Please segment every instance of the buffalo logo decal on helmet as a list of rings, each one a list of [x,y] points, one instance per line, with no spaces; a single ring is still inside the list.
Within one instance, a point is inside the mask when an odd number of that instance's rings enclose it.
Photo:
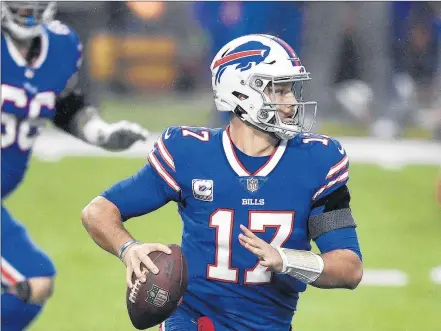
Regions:
[[[221,58],[215,62],[213,66],[213,70],[219,67],[219,69],[216,74],[216,84],[220,82],[220,79],[225,70],[230,66],[236,65],[236,69],[240,69],[240,71],[245,71],[251,69],[253,65],[257,65],[264,61],[268,55],[270,50],[270,47],[263,44],[263,43],[256,41],[251,41],[239,46],[228,52]]]

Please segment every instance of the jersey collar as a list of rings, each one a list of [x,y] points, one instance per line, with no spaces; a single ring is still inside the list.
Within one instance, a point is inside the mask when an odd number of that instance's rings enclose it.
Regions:
[[[30,67],[30,68],[35,69],[39,68],[43,64],[47,57],[49,45],[49,39],[47,33],[43,30],[41,37],[41,47],[40,54]],[[10,55],[13,60],[18,66],[23,67],[28,65],[25,59],[21,54],[11,39],[7,34],[4,34],[5,39],[7,48]]]
[[[281,159],[286,149],[287,144],[288,140],[281,140],[278,146],[272,154],[268,160],[263,166],[253,173],[250,173],[242,164],[237,156],[235,152],[234,147],[229,134],[229,126],[223,131],[222,138],[222,143],[225,154],[228,161],[231,167],[236,173],[239,177],[256,176],[268,176],[270,173],[277,165]]]

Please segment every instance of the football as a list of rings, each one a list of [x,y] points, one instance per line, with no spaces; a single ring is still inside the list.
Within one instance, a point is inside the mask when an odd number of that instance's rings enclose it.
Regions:
[[[171,254],[166,254],[162,252],[153,252],[149,254],[150,259],[155,263],[159,270],[159,274],[148,273],[145,283],[141,283],[133,273],[132,280],[134,285],[131,289],[127,287],[126,298],[127,308],[130,319],[135,328],[142,330],[152,327],[161,323],[169,317],[179,305],[186,290],[188,282],[188,273],[186,260],[179,245],[167,245],[172,250]]]

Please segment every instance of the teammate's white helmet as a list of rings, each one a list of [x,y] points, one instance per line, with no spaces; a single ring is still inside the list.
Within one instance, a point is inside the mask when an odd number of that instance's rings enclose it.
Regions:
[[[243,120],[267,132],[273,133],[281,139],[289,139],[302,132],[309,132],[312,128],[317,108],[317,103],[312,101],[302,101],[303,82],[310,80],[310,75],[301,64],[300,60],[292,48],[284,41],[274,36],[262,34],[253,34],[237,38],[225,45],[216,55],[211,64],[212,83],[217,111],[232,111]],[[277,106],[286,105],[272,102],[270,96],[263,92],[268,84],[272,84],[274,92],[274,85],[288,82],[292,83],[294,95],[297,102],[289,104],[294,106],[294,113],[292,118],[282,120],[277,110]],[[309,125],[306,125],[306,116],[309,111],[308,120]]]
[[[2,1],[1,5],[2,17],[2,28],[9,32],[14,38],[21,40],[31,39],[41,34],[42,29],[42,25],[50,22],[53,20],[56,10],[56,3],[53,1]]]

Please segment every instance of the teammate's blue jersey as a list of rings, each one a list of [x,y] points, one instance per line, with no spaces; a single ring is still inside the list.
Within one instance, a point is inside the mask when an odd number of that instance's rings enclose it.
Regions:
[[[16,188],[23,178],[26,170],[33,143],[44,120],[50,120],[55,116],[55,110],[56,98],[65,88],[69,79],[77,72],[81,61],[82,46],[77,35],[66,26],[57,21],[53,21],[48,25],[44,26],[41,41],[41,49],[40,54],[35,60],[32,65],[28,65],[23,57],[6,34],[2,33],[1,38],[1,69],[2,73],[1,82],[2,113],[1,120],[1,136],[2,160],[1,181],[2,199]]]
[[[336,190],[348,181],[348,157],[338,142],[326,136],[304,134],[288,141],[281,141],[273,155],[255,173],[250,173],[241,163],[228,134],[228,130],[184,127],[171,127],[162,134],[149,156],[150,165],[156,172],[158,187],[153,189],[165,196],[163,200],[148,196],[136,197],[140,192],[134,192],[130,202],[116,204],[124,218],[132,217],[158,208],[169,200],[177,201],[183,223],[182,248],[188,263],[189,286],[180,309],[211,317],[218,323],[234,329],[247,330],[288,330],[297,304],[299,293],[306,289],[306,285],[287,275],[276,274],[257,264],[257,258],[239,244],[240,224],[247,227],[261,238],[275,246],[304,250],[311,250],[308,222],[313,202]],[[143,180],[141,185],[151,186],[155,184]],[[143,207],[136,207],[134,200],[138,200]],[[109,195],[103,194],[112,201],[116,201]]]

